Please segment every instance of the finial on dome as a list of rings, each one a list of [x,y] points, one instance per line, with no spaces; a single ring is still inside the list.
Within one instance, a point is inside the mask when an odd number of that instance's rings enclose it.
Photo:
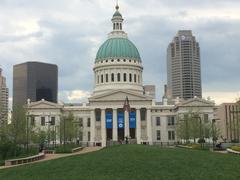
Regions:
[[[116,0],[116,4],[115,9],[118,10],[119,9],[118,0]]]

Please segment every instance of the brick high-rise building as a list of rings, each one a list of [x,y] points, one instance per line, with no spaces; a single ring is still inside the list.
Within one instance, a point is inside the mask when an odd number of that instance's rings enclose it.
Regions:
[[[200,98],[202,97],[201,77],[200,56],[200,51],[199,44],[193,35],[191,30],[180,30],[169,45],[167,51],[167,76],[169,92],[171,97],[174,98],[178,97],[184,99],[188,99],[192,98],[196,96]]]

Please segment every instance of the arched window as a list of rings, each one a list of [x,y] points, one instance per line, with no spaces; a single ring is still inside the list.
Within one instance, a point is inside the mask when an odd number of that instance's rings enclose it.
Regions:
[[[103,75],[101,75],[101,83],[103,83]]]
[[[114,82],[114,73],[112,73],[111,76],[111,81]]]
[[[132,82],[132,74],[129,74],[129,82]]]
[[[119,29],[119,23],[115,24],[117,25],[117,28],[115,29]]]
[[[106,74],[106,79],[105,79],[107,83],[108,81],[108,74]]]
[[[136,84],[136,74],[134,74],[134,81]]]
[[[124,73],[124,82],[126,82],[127,78],[126,73]]]
[[[140,76],[138,74],[138,83],[140,83]]]
[[[99,74],[97,77],[97,82],[99,85]]]
[[[119,72],[117,75],[118,82],[122,81],[121,80],[121,77]]]
[[[114,31],[116,27],[114,26],[116,26],[114,22],[113,27]]]
[[[122,24],[120,22],[120,30],[122,30]]]

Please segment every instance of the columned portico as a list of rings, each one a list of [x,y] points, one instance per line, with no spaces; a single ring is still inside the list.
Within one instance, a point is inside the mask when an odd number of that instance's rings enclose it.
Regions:
[[[115,141],[118,141],[118,133],[117,118],[117,109],[113,109],[113,137],[112,135],[113,139],[111,140]]]
[[[106,145],[106,114],[105,116],[106,112],[105,114],[105,109],[101,109],[101,137],[102,147],[105,147]]]
[[[151,109],[147,109],[147,135],[149,144],[152,145],[152,129],[151,114]]]
[[[96,124],[95,121],[96,123],[95,110],[91,110],[91,123],[90,134],[91,138],[90,136],[91,145],[94,146],[95,144],[95,128]]]
[[[136,109],[136,134],[137,144],[141,144],[141,121],[140,112],[140,108]]]

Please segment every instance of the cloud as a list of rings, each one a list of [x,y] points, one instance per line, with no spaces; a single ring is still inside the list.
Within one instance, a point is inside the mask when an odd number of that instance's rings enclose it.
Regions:
[[[63,98],[68,102],[75,102],[88,101],[86,100],[90,97],[91,93],[87,91],[79,90],[75,90],[71,91],[63,91],[58,95]]]
[[[214,91],[212,92],[205,92],[203,93],[203,97],[207,98],[209,97],[213,100],[214,100],[217,105],[218,105],[224,102],[234,103],[235,102],[240,98],[240,91],[230,92],[222,92]]]

